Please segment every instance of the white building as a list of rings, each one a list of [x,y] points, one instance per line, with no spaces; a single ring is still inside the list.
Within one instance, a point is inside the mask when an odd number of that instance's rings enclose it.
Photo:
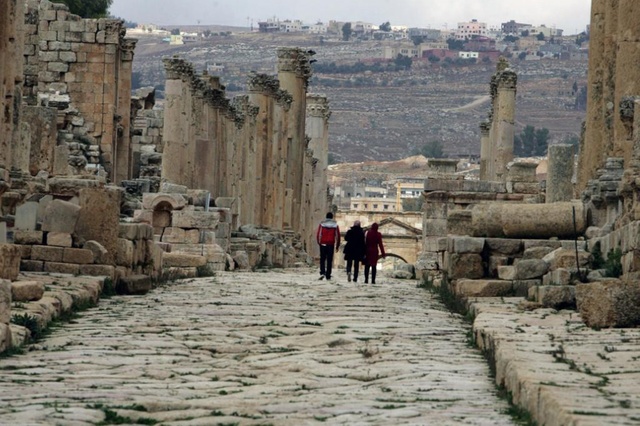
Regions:
[[[466,59],[474,58],[477,59],[479,58],[479,52],[472,52],[462,51],[458,53],[459,58]]]
[[[475,36],[483,36],[487,37],[489,34],[488,29],[486,23],[479,22],[475,19],[471,19],[473,20],[469,22],[463,22],[459,23],[455,34],[455,38],[459,40],[471,39]]]

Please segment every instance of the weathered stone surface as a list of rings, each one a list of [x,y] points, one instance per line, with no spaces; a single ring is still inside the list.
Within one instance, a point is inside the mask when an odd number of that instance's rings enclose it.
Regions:
[[[113,280],[115,277],[115,267],[111,265],[93,264],[85,264],[79,266],[79,275],[96,276],[94,277],[103,276],[108,277]]]
[[[10,323],[11,315],[12,291],[11,290],[12,284],[10,280],[0,278],[0,324],[6,324]]]
[[[110,263],[111,257],[105,247],[96,241],[90,240],[85,243],[83,247],[84,249],[89,250],[93,253],[94,262],[97,264],[106,264]]]
[[[33,246],[32,251],[31,260],[39,260],[47,262],[62,262],[64,250],[65,249],[61,247],[45,246]]]
[[[187,206],[188,202],[184,195],[177,193],[147,193],[143,195],[143,208],[146,210],[167,210],[173,211],[180,210]]]
[[[572,276],[571,272],[567,269],[561,268],[548,272],[543,278],[543,285],[547,286],[552,285],[568,285],[572,284]]]
[[[206,257],[197,255],[181,253],[163,253],[162,258],[164,268],[175,267],[197,267],[206,265],[207,261]]]
[[[513,255],[519,253],[522,249],[522,241],[518,239],[491,238],[490,238],[485,239],[487,245],[492,252],[494,252],[505,255]]]
[[[459,279],[463,278],[472,279],[481,279],[484,275],[484,271],[482,261],[482,257],[478,254],[462,254],[454,253],[449,255],[448,267],[449,277],[452,279]]]
[[[484,238],[460,237],[451,237],[449,240],[449,246],[448,250],[453,253],[480,253],[483,251],[485,240]]]
[[[232,257],[237,270],[247,270],[251,268],[251,263],[250,265],[249,257],[247,252],[242,250],[238,250],[240,251],[235,251]]]
[[[33,260],[22,260],[20,263],[20,269],[21,271],[32,272],[43,272],[44,270],[44,263],[43,261]]]
[[[550,247],[544,246],[540,246],[538,247],[531,247],[526,249],[523,253],[522,259],[542,259],[548,254],[555,249]]]
[[[73,234],[80,215],[80,207],[73,203],[60,200],[53,200],[48,205],[45,211],[42,226],[42,230],[48,232],[56,232]]]
[[[136,295],[145,294],[150,291],[152,287],[152,283],[150,277],[145,275],[131,275],[133,276],[124,277],[120,279],[116,287],[117,292],[121,294],[125,294]]]
[[[14,230],[14,244],[35,245],[41,245],[44,240],[44,231]]]
[[[520,260],[514,265],[515,269],[515,275],[514,279],[519,280],[527,280],[536,278],[540,278],[549,271],[549,266],[544,260],[538,259],[527,259],[523,260]]]
[[[70,233],[54,232],[48,232],[46,236],[48,246],[67,247],[72,247],[73,243],[72,236]]]
[[[527,298],[529,294],[529,290],[533,287],[541,285],[541,280],[514,280],[512,282],[513,292],[513,296]]]
[[[79,273],[79,265],[77,264],[66,263],[50,262],[44,262],[44,272],[55,273],[67,274],[78,275]]]
[[[31,281],[17,281],[12,283],[11,287],[12,299],[13,302],[25,302],[39,300],[41,299],[44,293],[45,289],[43,282]]]
[[[63,254],[63,262],[67,263],[84,264],[92,264],[94,261],[94,256],[92,251],[88,249],[83,249],[65,248]]]
[[[559,268],[570,269],[576,269],[578,266],[583,268],[589,265],[591,258],[591,254],[584,251],[578,251],[578,257],[576,260],[576,254],[575,250],[564,249],[560,248],[555,250],[544,257],[543,260],[549,264],[549,269],[554,270]]]
[[[121,238],[117,238],[117,249],[115,261],[116,261],[116,265],[121,266],[131,267],[134,263],[134,253],[135,247],[133,242],[129,240]]]
[[[99,262],[106,264],[113,264],[117,253],[120,207],[121,189],[112,187],[104,187],[106,188],[88,189],[82,189],[80,192],[80,205],[82,209],[78,220],[77,233],[78,237],[85,241],[94,240],[101,244],[107,251],[109,258],[105,261]]]
[[[513,290],[511,281],[495,280],[475,280],[459,279],[454,286],[454,292],[463,297],[496,297],[512,295]]]
[[[21,254],[19,247],[11,244],[0,244],[0,279],[15,280],[19,273]]]
[[[191,229],[195,228],[202,229],[215,229],[220,220],[220,216],[218,212],[190,211],[175,211],[172,215],[172,226],[182,228]]]
[[[516,271],[515,266],[511,265],[506,265],[504,266],[499,266],[497,267],[498,277],[502,280],[508,280],[510,281],[516,279]]]
[[[576,305],[576,286],[563,286],[555,285],[553,286],[539,286],[530,288],[529,293],[529,300],[535,301],[541,304],[543,307],[557,309],[574,309]]]
[[[496,256],[494,255],[489,257],[488,272],[489,277],[493,278],[497,278],[499,276],[498,271],[499,266],[508,266],[509,260],[508,256]]]
[[[14,231],[18,230],[27,231],[35,231],[36,229],[38,202],[26,202],[16,208]]]
[[[640,324],[640,283],[628,283],[618,280],[610,280],[608,281],[576,285],[576,294],[577,306],[583,319],[588,326],[595,328],[618,327],[632,327]]]

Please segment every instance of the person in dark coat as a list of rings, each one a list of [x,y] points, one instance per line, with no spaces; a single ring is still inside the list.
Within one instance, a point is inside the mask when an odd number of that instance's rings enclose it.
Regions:
[[[351,283],[351,272],[353,266],[353,281],[357,283],[359,272],[360,262],[363,261],[365,254],[365,235],[359,220],[356,220],[351,228],[347,232],[345,236],[346,244],[344,250],[345,259],[347,263],[346,268],[348,280]]]
[[[382,240],[382,236],[378,229],[378,223],[373,223],[369,231],[367,231],[365,238],[365,268],[364,266],[365,279],[364,283],[368,283],[369,276],[369,272],[371,269],[371,283],[375,285],[377,263],[380,257],[385,257],[385,252]]]

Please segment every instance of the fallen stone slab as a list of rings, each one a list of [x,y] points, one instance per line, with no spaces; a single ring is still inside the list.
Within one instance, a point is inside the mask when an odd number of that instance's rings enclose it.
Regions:
[[[462,279],[455,282],[454,287],[454,293],[462,297],[496,297],[512,295],[513,289],[511,281],[497,280],[480,280]]]
[[[544,307],[558,310],[563,309],[575,309],[576,305],[576,287],[567,285],[554,285],[548,286],[542,285],[540,286],[536,286],[529,289],[529,295],[528,299],[539,303]]]
[[[640,325],[640,284],[636,282],[628,283],[616,279],[599,282],[576,285],[576,297],[577,307],[585,323],[592,328],[629,327]]]
[[[162,258],[163,260],[163,265],[165,268],[176,267],[196,267],[203,266],[207,264],[207,259],[205,256],[201,256],[192,254],[178,253],[169,253],[163,252]]]

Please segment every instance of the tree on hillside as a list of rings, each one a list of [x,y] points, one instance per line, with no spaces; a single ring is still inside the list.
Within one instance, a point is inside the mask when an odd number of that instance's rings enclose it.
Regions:
[[[346,22],[342,27],[342,37],[344,41],[349,41],[353,32],[351,22]]]
[[[451,38],[447,39],[448,49],[451,50],[457,50],[459,51],[464,49],[464,41]]]
[[[548,148],[549,130],[546,128],[537,129],[533,126],[527,125],[520,134],[514,137],[514,155],[521,157],[542,156],[546,154]]]
[[[391,31],[391,26],[389,21],[387,21],[385,22],[379,26],[380,31],[389,32]]]
[[[542,41],[546,40],[545,39],[545,37],[544,33],[541,32],[536,36],[537,40]]]
[[[527,54],[528,53],[524,51],[522,52],[518,55],[518,59],[520,60],[524,60],[526,58]]]
[[[529,30],[524,30],[521,32],[521,36],[524,37],[528,37],[530,35]]]
[[[100,18],[108,16],[108,10],[111,5],[113,0],[53,0],[53,2],[66,4],[69,8],[71,13],[82,17],[83,18]]]
[[[519,40],[519,37],[512,35],[508,35],[504,37],[503,41],[508,42],[515,42]]]
[[[403,54],[398,54],[394,62],[397,68],[408,70],[411,68],[413,62],[411,58],[407,56],[401,55]]]
[[[415,155],[421,155],[427,158],[444,158],[445,156],[443,150],[443,146],[442,142],[438,140],[434,140],[425,144],[421,147],[415,149],[413,153]]]
[[[180,28],[173,28],[170,32],[171,35],[180,35]]]
[[[587,103],[587,87],[582,85],[576,93],[576,96],[574,106],[576,110],[582,111],[586,111]]]

